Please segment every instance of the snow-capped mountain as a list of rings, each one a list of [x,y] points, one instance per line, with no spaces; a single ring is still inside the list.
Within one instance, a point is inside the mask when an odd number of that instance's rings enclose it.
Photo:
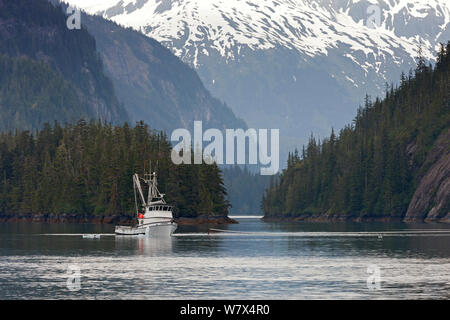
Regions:
[[[339,127],[350,121],[358,104],[362,102],[365,93],[375,96],[383,93],[386,82],[396,82],[402,72],[414,68],[417,49],[420,43],[426,59],[434,58],[438,43],[450,41],[450,0],[235,0],[69,0],[68,2],[85,10],[90,13],[99,14],[120,24],[134,28],[164,44],[184,61],[195,67],[206,86],[216,96],[226,101],[238,115],[244,118],[251,127],[281,127],[283,137],[303,138],[312,132],[325,134],[332,125]]]
[[[243,45],[255,50],[264,50],[281,46],[297,50],[310,56],[327,53],[329,48],[337,47],[339,43],[348,44],[351,50],[377,55],[392,54],[392,47],[403,49],[411,55],[415,55],[417,42],[421,38],[428,49],[438,41],[446,41],[443,37],[448,28],[450,17],[450,3],[446,0],[412,0],[371,1],[351,0],[344,1],[322,0],[255,0],[249,1],[235,0],[107,0],[70,0],[69,2],[83,8],[90,13],[101,14],[121,24],[135,28],[163,43],[183,40],[183,45],[174,48],[177,54],[197,66],[199,52],[206,54],[210,50],[216,50],[226,59],[235,59]],[[416,34],[413,23],[430,24],[423,29],[426,34]],[[375,19],[371,20],[371,16],[377,14],[375,6],[379,6],[380,14],[379,28]],[[211,42],[207,47],[204,41]],[[374,21],[369,26],[369,20]],[[431,53],[426,49],[426,55]]]

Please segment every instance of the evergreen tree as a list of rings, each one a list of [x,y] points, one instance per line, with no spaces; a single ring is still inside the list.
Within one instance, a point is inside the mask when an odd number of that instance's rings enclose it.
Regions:
[[[330,137],[319,142],[312,135],[307,146],[303,146],[301,158],[289,155],[287,168],[281,173],[279,185],[272,182],[264,194],[262,207],[266,216],[308,216],[325,213],[353,217],[373,216],[384,217],[401,217],[405,214],[418,181],[417,177],[431,147],[438,136],[450,127],[450,40],[446,46],[440,45],[436,67],[427,66],[420,46],[418,52],[418,64],[414,77],[410,71],[408,78],[402,73],[400,86],[396,89],[392,84],[386,86],[386,97],[382,100],[377,97],[373,103],[367,94],[364,100],[364,106],[359,108],[352,124],[344,127],[336,137],[333,129]]]
[[[158,171],[159,188],[167,195],[166,200],[176,206],[175,213],[177,217],[195,217],[199,215],[227,216],[229,208],[227,194],[220,171],[216,164],[186,165],[175,165],[170,161],[171,145],[164,133],[150,130],[144,123],[140,122],[133,128],[127,125],[115,126],[99,122],[79,120],[76,124],[62,127],[57,122],[52,126],[45,124],[42,130],[33,135],[28,131],[17,131],[13,134],[9,132],[0,134],[0,215],[35,214],[74,214],[86,217],[95,216],[124,215],[134,216],[135,210],[132,177],[134,173],[148,172],[152,162],[152,171]]]

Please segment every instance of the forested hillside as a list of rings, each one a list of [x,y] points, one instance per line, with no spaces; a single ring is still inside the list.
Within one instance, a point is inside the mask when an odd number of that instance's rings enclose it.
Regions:
[[[176,206],[175,215],[179,217],[214,216],[226,216],[229,208],[220,171],[216,165],[173,165],[170,158],[171,146],[164,133],[152,131],[142,123],[138,123],[136,127],[103,125],[99,122],[86,123],[83,119],[76,124],[63,127],[56,123],[52,126],[47,124],[34,136],[28,131],[0,134],[0,216],[49,215],[74,214],[87,218],[116,215],[133,217],[135,213],[132,177],[134,173],[142,174],[149,169],[151,159],[153,171],[158,171],[159,190],[166,194],[166,200]]]
[[[278,183],[273,184],[266,192],[263,201],[263,206],[266,217],[295,217],[299,219],[393,219],[445,221],[450,220],[450,141],[449,137],[450,121],[450,41],[446,46],[442,45],[439,51],[435,67],[425,64],[419,52],[417,69],[406,77],[403,73],[399,87],[387,86],[385,98],[372,100],[366,96],[364,107],[360,108],[352,124],[345,127],[337,135],[333,132],[331,136],[321,141],[311,137],[309,143],[300,153],[296,152],[290,154],[287,168],[282,174]],[[414,195],[415,202],[411,202]]]
[[[20,0],[10,1],[0,0],[0,52],[2,69],[0,75],[0,130],[27,129],[41,128],[45,122],[75,122],[79,119],[85,117],[116,123],[123,123],[128,117],[126,111],[116,98],[112,82],[104,75],[102,62],[98,55],[94,38],[84,29],[69,29],[66,24],[67,18],[59,7],[56,7],[45,0]]]
[[[71,120],[75,122],[81,118],[88,118],[91,114],[86,104],[82,104],[72,85],[62,77],[55,72],[46,64],[26,57],[12,58],[0,54],[0,129],[29,128],[40,128],[44,121],[51,119],[66,121]]]

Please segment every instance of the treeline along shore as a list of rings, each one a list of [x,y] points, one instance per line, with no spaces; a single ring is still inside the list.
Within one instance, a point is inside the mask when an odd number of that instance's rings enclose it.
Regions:
[[[98,216],[74,214],[66,214],[61,214],[13,214],[0,216],[0,223],[5,222],[20,223],[24,222],[29,223],[74,223],[103,224],[108,224],[133,225],[136,221],[134,216],[126,215],[110,215]],[[239,222],[227,216],[222,216],[202,215],[204,216],[188,217],[179,217],[175,218],[178,225],[191,225],[210,224],[214,225],[227,224],[235,224]]]
[[[359,109],[353,123],[340,130],[337,136],[333,131],[329,137],[321,141],[311,137],[308,145],[300,152],[296,151],[289,155],[287,167],[277,180],[273,179],[263,198],[264,220],[312,221],[365,221],[450,222],[450,42],[441,45],[435,66],[427,65],[419,52],[417,68],[408,75],[402,74],[400,84],[387,86],[384,99],[376,98],[374,102],[366,95],[365,105]]]
[[[99,122],[79,120],[78,123],[62,126],[56,122],[32,133],[28,131],[5,132],[0,134],[0,221],[57,222],[132,223],[136,216],[135,202],[132,179],[132,174],[148,172],[151,160],[152,170],[158,172],[159,189],[166,194],[167,202],[175,205],[174,218],[181,224],[210,223],[236,223],[233,219],[228,218],[229,204],[220,169],[216,164],[184,165],[174,165],[171,160],[171,146],[164,132],[152,131],[142,121],[132,128],[127,124],[116,126]]]

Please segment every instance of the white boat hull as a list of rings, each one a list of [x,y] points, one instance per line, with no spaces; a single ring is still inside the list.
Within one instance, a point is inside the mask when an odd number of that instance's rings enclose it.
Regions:
[[[126,235],[130,236],[139,235],[145,235],[149,237],[170,237],[177,227],[176,223],[172,221],[164,221],[160,222],[157,222],[140,225],[129,227],[131,226],[115,226],[115,233],[118,235]]]

